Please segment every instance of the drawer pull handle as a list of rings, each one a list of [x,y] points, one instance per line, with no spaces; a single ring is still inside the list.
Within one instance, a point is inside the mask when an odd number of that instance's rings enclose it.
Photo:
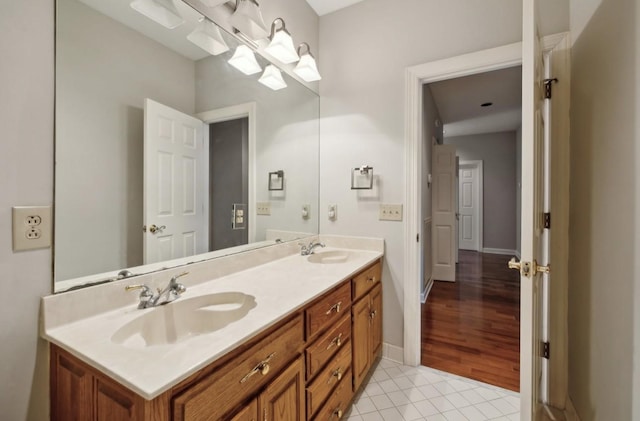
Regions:
[[[270,354],[267,358],[259,363],[248,373],[240,380],[240,384],[246,382],[250,377],[259,372],[263,375],[268,374],[270,370],[270,366],[269,364],[270,360],[276,355],[275,351],[274,353]]]
[[[338,368],[331,373],[331,376],[328,381],[327,384],[331,384],[333,380],[333,378],[335,378],[339,381],[341,380],[343,376],[342,369],[340,368]]]
[[[328,315],[332,313],[332,312],[339,313],[342,303],[341,301],[331,306],[329,310],[327,310],[326,315]]]
[[[370,282],[376,282],[376,276],[371,276],[373,277],[367,277],[367,281]]]
[[[332,418],[335,416],[338,420],[342,419],[343,415],[343,411],[339,408],[336,408],[332,414]]]
[[[373,319],[375,318],[377,314],[377,310],[373,310],[375,311],[371,311],[370,314],[370,318]]]
[[[340,347],[342,343],[341,336],[342,338],[342,333],[341,333],[333,339],[328,345],[326,349],[327,350],[334,346]]]

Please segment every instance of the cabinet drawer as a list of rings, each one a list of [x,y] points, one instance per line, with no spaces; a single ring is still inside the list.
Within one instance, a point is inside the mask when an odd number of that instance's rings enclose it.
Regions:
[[[313,419],[313,421],[337,421],[341,419],[346,411],[352,399],[353,395],[351,390],[350,373],[348,371],[331,395],[327,401],[321,408]]]
[[[306,331],[307,339],[312,337],[327,326],[334,324],[338,321],[345,312],[347,313],[351,302],[351,285],[348,281],[319,299],[306,310]]]
[[[346,373],[350,372],[351,360],[351,341],[343,344],[340,350],[331,362],[320,373],[307,388],[307,403],[308,419],[319,409],[321,405],[334,388],[336,384],[340,382],[346,377]],[[349,374],[349,379],[352,377]]]
[[[369,290],[381,280],[381,263],[382,262],[378,261],[371,266],[360,273],[353,278],[353,300],[356,300],[365,293]]]
[[[315,341],[312,345],[307,348],[306,353],[306,369],[307,379],[312,378],[337,351],[348,342],[351,336],[351,317],[347,312],[335,327],[329,330]]]
[[[172,399],[174,417],[174,421],[187,420],[191,421],[200,420],[216,420],[236,408],[239,402],[257,391],[286,368],[291,361],[298,354],[303,342],[303,330],[302,317],[299,315],[259,341],[210,375]]]

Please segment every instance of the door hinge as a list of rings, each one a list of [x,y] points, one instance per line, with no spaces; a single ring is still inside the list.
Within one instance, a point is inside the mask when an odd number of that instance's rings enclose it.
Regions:
[[[550,229],[551,227],[551,214],[548,212],[543,214],[543,225],[545,229]]]
[[[416,241],[419,242],[420,240],[419,232],[416,236]]]
[[[542,357],[546,359],[550,359],[550,343],[548,342],[542,342],[541,345],[541,351]]]
[[[555,78],[552,78],[548,79],[544,79],[543,83],[544,85],[545,99],[551,99],[552,97],[552,85],[554,82],[557,83],[559,79]]]

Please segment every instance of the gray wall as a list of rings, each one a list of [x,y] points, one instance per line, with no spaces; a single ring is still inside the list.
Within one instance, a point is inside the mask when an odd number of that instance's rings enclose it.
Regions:
[[[520,1],[501,0],[469,1],[465,0],[367,0],[320,18],[321,85],[321,162],[320,209],[326,209],[328,204],[337,203],[340,209],[337,222],[321,218],[320,233],[371,236],[385,238],[385,257],[383,279],[385,293],[383,298],[385,310],[383,324],[384,342],[399,347],[403,346],[404,259],[404,222],[378,221],[379,203],[405,203],[404,171],[405,69],[414,65],[520,41],[522,36],[522,5]],[[366,163],[372,165],[381,182],[372,195],[356,194],[348,188],[348,168]],[[543,0],[545,24],[541,30],[542,35],[568,30],[568,0]]]
[[[572,4],[572,32],[574,43],[572,50],[571,115],[571,187],[569,285],[569,393],[582,420],[640,420],[640,366],[640,324],[638,278],[640,215],[638,191],[640,181],[638,152],[640,141],[638,118],[640,110],[640,47],[638,2],[633,0],[607,0],[585,4],[582,0],[574,0]]]
[[[461,161],[470,160],[483,160],[483,188],[484,192],[483,203],[483,248],[489,248],[511,250],[516,250],[517,231],[516,226],[517,217],[516,132],[507,132],[445,138],[445,144],[451,144],[457,146],[457,154]]]
[[[52,205],[53,193],[53,114],[54,82],[54,2],[47,0],[36,0],[28,2],[0,1],[0,125],[3,137],[0,143],[0,245],[0,290],[5,292],[0,312],[0,418],[8,420],[48,420],[48,365],[47,342],[38,339],[39,298],[51,292],[51,249],[13,253],[11,247],[11,207],[18,205]]]
[[[63,280],[142,264],[143,184],[143,145],[144,99],[149,98],[186,113],[193,114],[195,105],[195,66],[194,62],[116,21],[75,0],[59,0],[58,19],[56,141],[56,279]]]

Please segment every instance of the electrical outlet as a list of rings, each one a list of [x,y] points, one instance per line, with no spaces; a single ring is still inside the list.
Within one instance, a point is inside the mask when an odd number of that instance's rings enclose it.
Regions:
[[[396,221],[402,221],[403,208],[402,204],[395,205],[391,204],[380,204],[379,211],[379,220]]]
[[[258,202],[256,206],[257,208],[257,215],[270,215],[271,213],[271,209],[270,202]]]
[[[337,204],[331,204],[329,205],[328,206],[328,219],[332,221],[338,220],[337,219]]]
[[[13,236],[13,250],[16,251],[46,248],[51,246],[51,206],[18,206],[12,208]]]

